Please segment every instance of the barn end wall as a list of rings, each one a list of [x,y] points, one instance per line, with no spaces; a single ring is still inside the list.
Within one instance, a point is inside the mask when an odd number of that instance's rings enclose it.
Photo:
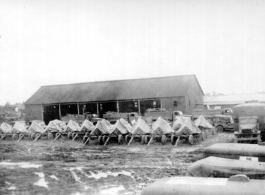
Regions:
[[[196,104],[203,104],[203,97],[204,95],[200,88],[199,84],[194,80],[189,87],[189,89],[187,93],[186,100],[186,109],[185,114],[190,114],[191,116],[193,109],[194,109]]]
[[[26,103],[25,108],[25,119],[26,121],[37,120],[42,120],[42,105],[27,105]]]
[[[171,110],[175,111],[178,110],[183,112],[184,114],[186,109],[185,102],[185,97],[183,96],[178,96],[180,97],[175,97],[161,98],[162,105],[161,107],[166,109],[167,110]]]

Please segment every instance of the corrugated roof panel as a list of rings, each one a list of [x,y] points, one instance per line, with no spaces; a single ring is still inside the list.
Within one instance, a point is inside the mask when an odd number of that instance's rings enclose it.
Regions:
[[[115,100],[138,99],[151,98],[164,97],[185,96],[189,87],[195,78],[199,88],[203,93],[195,75],[186,75],[184,76],[177,76],[156,78],[142,79],[111,81],[96,82],[61,85],[43,86],[34,94],[26,102],[26,104],[48,104],[52,103],[73,102],[100,101]]]

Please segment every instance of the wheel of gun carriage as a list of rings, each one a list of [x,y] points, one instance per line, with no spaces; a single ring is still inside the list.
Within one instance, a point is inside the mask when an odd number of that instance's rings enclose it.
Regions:
[[[188,140],[188,141],[192,146],[194,143],[194,136],[193,135],[189,135]]]
[[[206,132],[202,132],[202,140],[206,140],[207,136],[207,133]]]
[[[151,137],[147,135],[145,135],[145,142],[144,140],[145,144],[148,144],[149,140],[150,142]]]
[[[17,135],[16,133],[12,135],[13,140],[18,140],[19,138],[18,133]]]
[[[72,139],[78,134],[76,132],[72,132]]]
[[[145,141],[145,135],[142,135],[141,138],[141,144],[144,145]]]
[[[174,145],[176,141],[175,139],[175,135],[171,135],[171,141],[172,145]]]
[[[103,137],[102,135],[102,140],[103,144],[106,142],[107,138],[108,137],[104,135]]]
[[[67,137],[70,141],[72,138],[72,133],[70,132],[68,132]]]
[[[128,144],[129,140],[129,135],[126,135],[125,138],[125,144]]]
[[[38,141],[41,137],[41,134],[40,133],[36,133],[35,139],[36,137],[37,139]]]
[[[103,140],[103,136],[99,136],[98,139],[98,141],[99,145],[103,145],[104,144]]]
[[[166,144],[167,140],[167,137],[164,135],[162,135],[161,141],[163,145]]]
[[[33,140],[35,139],[35,133],[31,133],[30,135],[30,139]]]
[[[52,140],[53,138],[53,134],[52,133],[48,133],[48,140]]]
[[[123,142],[123,136],[122,135],[118,135],[118,144],[122,144]]]

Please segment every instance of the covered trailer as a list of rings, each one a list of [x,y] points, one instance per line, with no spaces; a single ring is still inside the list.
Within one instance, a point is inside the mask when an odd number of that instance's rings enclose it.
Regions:
[[[167,140],[172,138],[171,137],[174,135],[174,131],[171,127],[162,117],[158,117],[156,121],[153,123],[152,124],[152,134],[150,135],[146,135],[145,139],[145,143],[149,144],[153,141],[151,140],[161,140],[161,142],[163,145],[166,144]]]
[[[3,122],[0,127],[0,140],[2,140],[6,138],[7,138],[8,135],[11,135],[12,137],[12,126],[4,122]]]
[[[42,128],[44,127],[40,125],[41,124],[36,121],[33,121],[31,124],[31,125],[28,130],[28,131],[30,134],[30,138],[33,139],[35,140],[33,141],[35,141],[41,138],[42,135],[43,137],[46,133],[46,129]]]
[[[127,135],[131,132],[132,128],[132,127],[127,121],[122,118],[118,120],[109,132],[109,135],[108,133],[107,138],[104,144],[105,145],[107,144],[111,137],[112,138],[117,138],[118,142],[118,144],[122,144],[125,137]]]

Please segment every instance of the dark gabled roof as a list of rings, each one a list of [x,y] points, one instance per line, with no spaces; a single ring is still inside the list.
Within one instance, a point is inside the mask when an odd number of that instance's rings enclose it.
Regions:
[[[25,104],[43,104],[62,103],[79,102],[102,101],[120,100],[133,99],[138,99],[153,98],[164,97],[185,96],[189,88],[193,83],[197,83],[199,88],[204,96],[202,90],[195,75],[186,75],[182,76],[161,77],[155,78],[137,79],[127,80],[105,81],[71,84],[59,85],[43,86],[28,99]]]

